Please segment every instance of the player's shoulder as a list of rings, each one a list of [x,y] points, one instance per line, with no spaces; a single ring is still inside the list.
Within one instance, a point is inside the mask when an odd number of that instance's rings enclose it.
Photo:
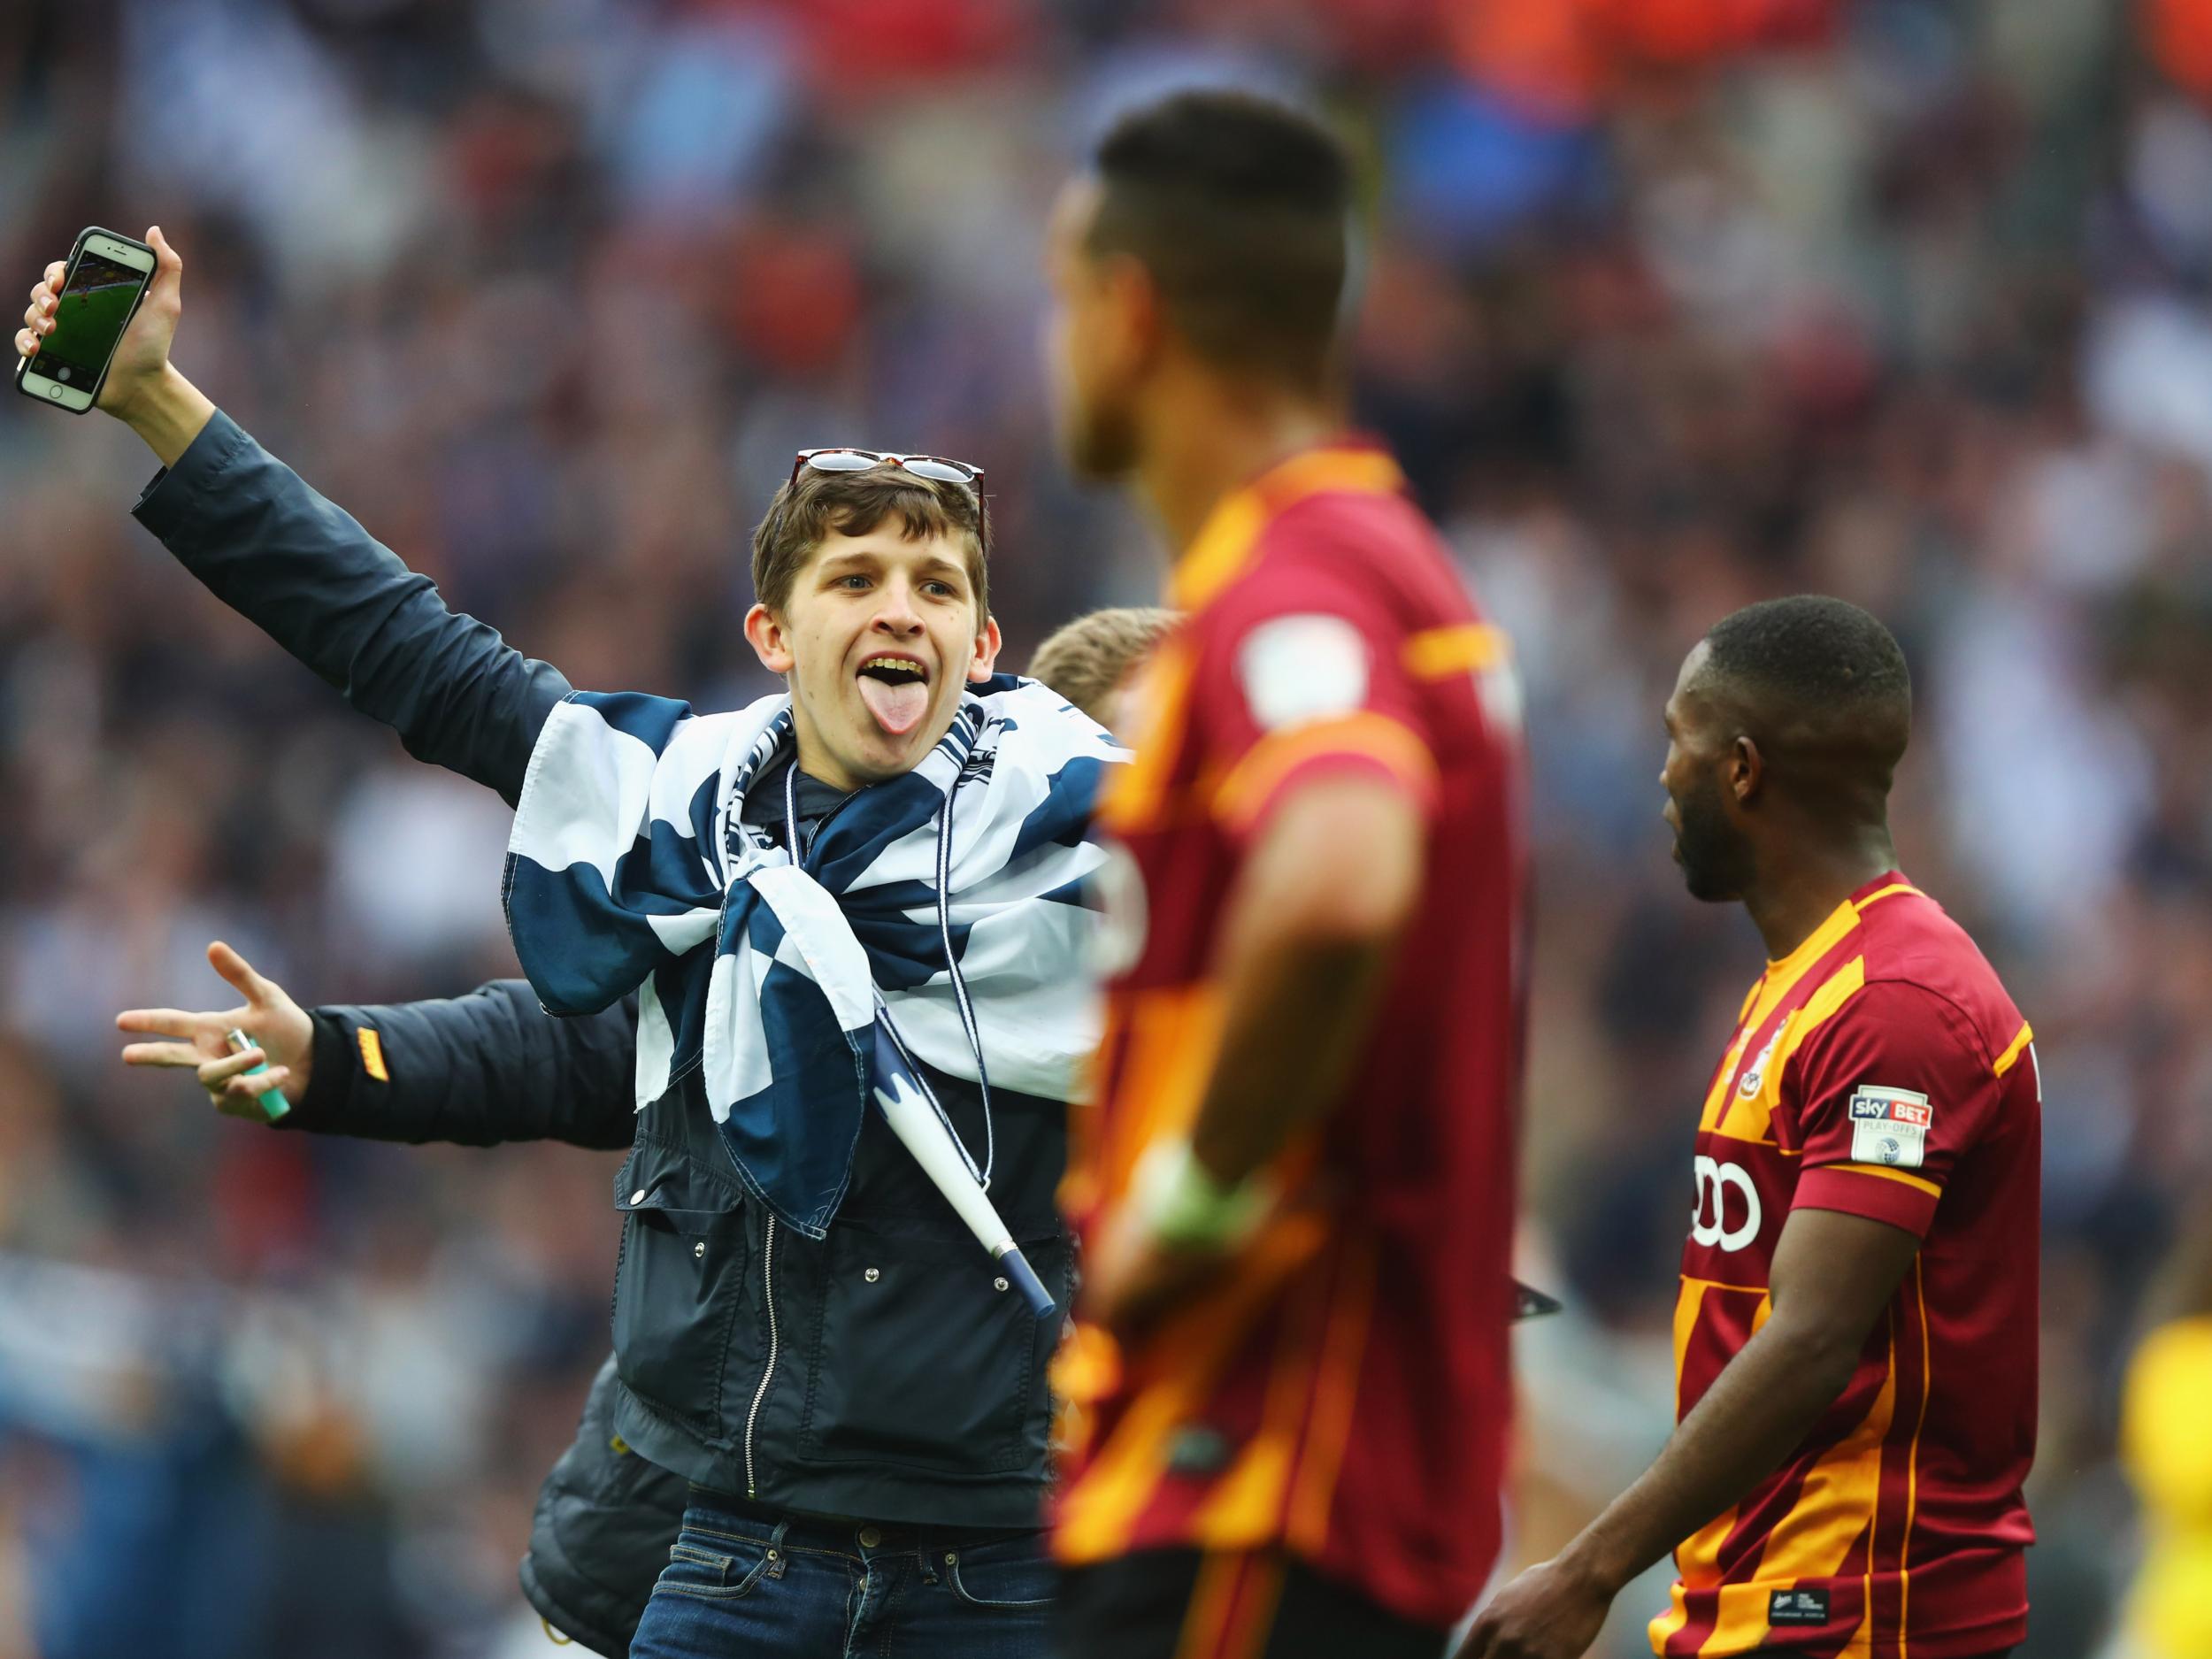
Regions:
[[[1285,616],[1340,616],[1370,637],[1406,637],[1440,627],[1475,624],[1480,618],[1438,534],[1416,504],[1402,495],[1348,491],[1316,491],[1271,516],[1256,538],[1250,558],[1207,608],[1206,631],[1233,637]]]
[[[1984,1064],[1992,1064],[2007,1051],[2025,1023],[1995,971],[1970,934],[1933,897],[1901,882],[1861,902],[1859,957],[1863,987],[1851,1001],[1856,1018],[1946,1028]]]
[[[1255,562],[1284,572],[1311,571],[1318,580],[1387,572],[1403,580],[1450,565],[1440,532],[1412,498],[1401,490],[1323,489],[1302,495],[1271,512],[1257,534]]]

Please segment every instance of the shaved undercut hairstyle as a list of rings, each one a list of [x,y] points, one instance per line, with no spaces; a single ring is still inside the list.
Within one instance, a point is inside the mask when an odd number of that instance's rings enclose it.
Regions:
[[[1315,119],[1285,104],[1240,91],[1199,90],[1173,95],[1123,118],[1101,142],[1094,159],[1102,197],[1087,238],[1093,256],[1127,255],[1144,265],[1159,288],[1170,322],[1201,357],[1225,368],[1270,373],[1307,389],[1320,389],[1329,379],[1348,273],[1352,188],[1350,160],[1338,139]]]
[[[1804,764],[1815,789],[1823,782],[1854,789],[1877,787],[1885,795],[1910,735],[1911,681],[1903,653],[1889,630],[1870,612],[1839,599],[1809,594],[1752,604],[1724,618],[1705,635],[1710,652],[1701,677],[1740,710],[1761,746],[1787,768],[1793,761]]]

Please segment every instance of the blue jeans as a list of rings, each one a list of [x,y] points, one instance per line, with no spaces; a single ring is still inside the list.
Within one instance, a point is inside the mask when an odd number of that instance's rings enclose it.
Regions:
[[[876,1525],[778,1514],[695,1486],[669,1564],[657,1580],[631,1647],[631,1659],[1047,1659],[1056,1571],[1046,1552],[1044,1532]]]

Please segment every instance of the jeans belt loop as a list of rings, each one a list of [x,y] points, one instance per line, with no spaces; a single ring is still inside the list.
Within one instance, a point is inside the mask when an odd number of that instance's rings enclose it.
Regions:
[[[768,1562],[766,1575],[770,1579],[780,1579],[784,1577],[788,1560],[788,1552],[785,1546],[785,1538],[790,1525],[789,1519],[786,1518],[779,1522],[772,1534],[767,1549]]]

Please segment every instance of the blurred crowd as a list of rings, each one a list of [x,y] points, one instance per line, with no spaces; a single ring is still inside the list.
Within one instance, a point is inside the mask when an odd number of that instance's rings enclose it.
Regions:
[[[1525,1271],[1572,1308],[1519,1338],[1528,1394],[1515,1524],[1523,1556],[1540,1555],[1655,1450],[1671,1413],[1669,1316],[1689,1186],[1689,1119],[1762,952],[1741,914],[1686,898],[1659,820],[1660,708],[1681,656],[1712,620],[1753,598],[1817,588],[1873,608],[1904,641],[1920,697],[1896,818],[1907,871],[1970,926],[2035,1025],[2046,1099],[2045,1328],[2033,1655],[2105,1652],[2140,1540],[2117,1455],[2122,1376],[2162,1263],[2212,1170],[2212,104],[2189,88],[2212,51],[2185,4],[1468,0],[17,0],[0,31],[0,281],[27,288],[84,223],[164,227],[188,263],[179,365],[242,424],[469,609],[588,687],[653,689],[723,707],[767,688],[741,638],[749,527],[801,444],[855,442],[963,456],[988,470],[1010,661],[1079,610],[1156,595],[1154,537],[1127,505],[1067,483],[1040,419],[1038,240],[1050,191],[1110,110],[1178,81],[1226,79],[1321,100],[1357,136],[1373,188],[1355,374],[1359,420],[1392,442],[1525,665],[1541,862],[1525,1170]],[[229,1002],[201,953],[221,936],[307,1003],[447,995],[513,969],[497,902],[507,814],[489,793],[423,768],[181,575],[127,513],[154,465],[123,429],[8,401],[0,412],[0,1659],[497,1657],[542,1650],[512,1580],[532,1501],[604,1351],[616,1231],[610,1157],[557,1148],[411,1150],[267,1133],[212,1115],[188,1082],[116,1064],[115,1010]],[[1602,1651],[1632,1655],[1660,1594],[1629,1594]]]

